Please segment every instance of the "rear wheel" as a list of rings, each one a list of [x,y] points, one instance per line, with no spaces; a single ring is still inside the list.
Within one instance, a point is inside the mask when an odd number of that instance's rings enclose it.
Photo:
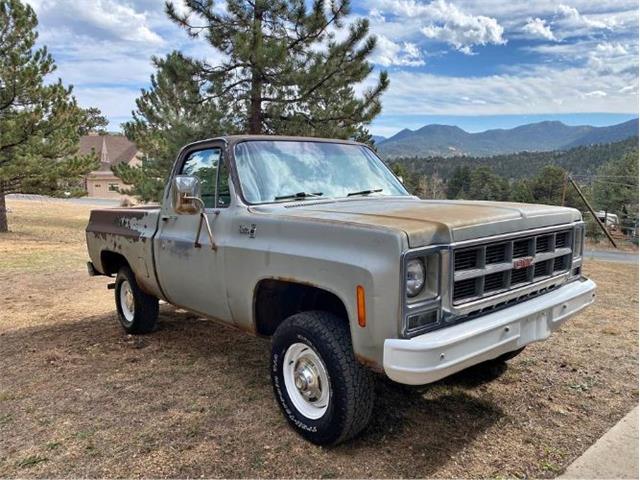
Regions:
[[[274,335],[272,348],[271,373],[275,396],[285,416],[294,429],[307,440],[320,445],[335,444],[353,437],[366,427],[370,419],[374,401],[374,382],[372,373],[356,361],[352,348],[348,323],[327,312],[314,311],[297,314],[290,317],[279,326]]]
[[[115,285],[115,300],[119,321],[127,333],[134,334],[140,334],[152,332],[157,322],[159,310],[159,304],[157,298],[147,294],[140,289],[136,281],[133,273],[129,267],[122,267],[117,274]]]

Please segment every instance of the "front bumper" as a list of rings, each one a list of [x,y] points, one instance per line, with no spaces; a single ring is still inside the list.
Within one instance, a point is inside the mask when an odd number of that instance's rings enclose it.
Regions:
[[[385,339],[383,363],[386,376],[400,383],[418,385],[431,383],[471,366],[520,348],[533,342],[544,340],[570,317],[594,302],[596,285],[592,280],[583,279],[570,283],[553,291],[514,306],[456,325],[431,332],[409,339]]]

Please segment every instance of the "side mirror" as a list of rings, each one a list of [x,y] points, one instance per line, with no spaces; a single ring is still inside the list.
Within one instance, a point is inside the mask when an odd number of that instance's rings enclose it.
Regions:
[[[198,178],[193,176],[178,175],[174,177],[172,184],[172,202],[174,211],[178,214],[186,214],[191,215],[200,214],[204,209],[204,204],[200,196],[200,182]]]

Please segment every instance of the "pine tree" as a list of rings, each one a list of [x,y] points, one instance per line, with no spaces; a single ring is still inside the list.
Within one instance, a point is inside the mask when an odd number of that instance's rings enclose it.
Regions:
[[[472,171],[470,167],[466,166],[457,166],[454,170],[447,184],[447,198],[451,199],[462,198],[467,198],[470,186]]]
[[[206,98],[196,73],[205,67],[200,63],[190,59],[178,52],[173,52],[162,58],[153,58],[156,72],[151,78],[151,87],[147,90],[142,89],[142,94],[136,101],[137,110],[133,112],[133,119],[123,125],[126,136],[137,145],[144,155],[140,166],[119,165],[114,168],[114,173],[130,186],[124,193],[134,195],[144,201],[158,201],[162,196],[165,180],[180,148],[190,142],[230,133],[236,132],[234,112],[229,101]]]
[[[565,178],[568,172],[562,168],[556,165],[547,165],[533,178],[529,181],[530,189],[535,203],[554,205],[562,205],[562,198],[565,182]],[[566,191],[564,205],[567,206],[584,210],[584,204],[573,188],[569,186]]]
[[[597,209],[617,214],[624,221],[628,222],[637,220],[638,214],[638,155],[628,154],[620,158],[611,160],[600,167],[593,184],[593,200]]]
[[[76,156],[80,134],[106,123],[95,109],[85,110],[78,107],[69,87],[65,87],[60,80],[54,83],[44,84],[45,77],[56,70],[53,59],[45,47],[34,49],[37,36],[37,18],[32,8],[18,0],[0,0],[0,233],[8,230],[5,200],[5,195],[11,193],[55,193],[67,183],[80,178],[94,167],[97,160],[94,155]]]
[[[466,198],[474,200],[482,200],[503,201],[508,198],[509,185],[506,179],[494,173],[490,167],[482,166],[475,169],[471,174],[468,195]]]
[[[522,179],[512,182],[511,189],[509,199],[511,201],[525,203],[534,203],[534,198],[528,181]]]
[[[360,139],[371,142],[366,126],[381,110],[380,97],[389,84],[386,72],[381,72],[376,84],[357,97],[354,87],[368,77],[374,68],[367,60],[376,45],[375,37],[369,35],[368,19],[359,18],[345,28],[345,18],[350,12],[350,2],[346,0],[314,0],[311,5],[304,0],[228,0],[224,11],[212,0],[185,0],[186,13],[179,14],[171,1],[166,2],[166,11],[170,18],[193,37],[202,36],[217,50],[225,55],[226,60],[215,66],[199,64],[199,75],[207,87],[207,99],[231,98],[236,111],[241,115],[244,131],[253,134],[286,134]],[[346,29],[345,39],[338,39],[335,32]]]

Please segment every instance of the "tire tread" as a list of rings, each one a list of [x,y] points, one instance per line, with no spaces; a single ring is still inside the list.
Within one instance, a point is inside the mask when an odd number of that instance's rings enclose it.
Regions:
[[[311,332],[316,341],[321,341],[328,348],[332,350],[333,355],[338,361],[338,367],[344,379],[347,402],[341,414],[345,420],[342,430],[331,443],[335,444],[343,442],[357,435],[367,426],[371,417],[374,405],[374,380],[372,372],[358,362],[354,355],[348,323],[344,320],[324,311],[309,311],[296,314],[285,320],[277,329],[275,336],[287,329],[295,327]]]

